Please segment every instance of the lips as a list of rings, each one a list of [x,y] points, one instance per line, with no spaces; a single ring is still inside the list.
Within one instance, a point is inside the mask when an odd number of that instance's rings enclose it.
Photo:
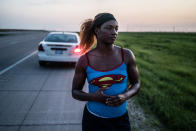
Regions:
[[[110,39],[115,40],[117,38],[115,37],[110,37]]]

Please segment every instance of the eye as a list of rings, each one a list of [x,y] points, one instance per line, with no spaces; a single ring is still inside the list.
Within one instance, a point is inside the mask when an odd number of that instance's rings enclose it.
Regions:
[[[105,28],[111,30],[113,28],[110,26],[108,26]]]
[[[115,30],[118,31],[118,27],[116,27]]]
[[[109,30],[113,30],[118,31],[118,26],[114,27],[115,26],[106,26],[105,29]]]

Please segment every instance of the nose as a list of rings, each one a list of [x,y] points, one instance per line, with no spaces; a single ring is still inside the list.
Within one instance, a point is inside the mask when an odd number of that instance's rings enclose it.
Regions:
[[[111,32],[113,36],[114,34],[115,36],[119,33],[118,32],[114,27],[114,30],[113,28]]]

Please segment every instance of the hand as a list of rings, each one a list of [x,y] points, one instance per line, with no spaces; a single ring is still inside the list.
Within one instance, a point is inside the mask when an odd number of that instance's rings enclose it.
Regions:
[[[121,94],[114,96],[110,96],[110,97],[106,99],[106,105],[113,106],[119,106],[125,102],[126,101],[126,97],[122,94]]]
[[[100,102],[106,104],[106,98],[107,100],[110,96],[107,95],[102,92],[107,89],[105,88],[99,88],[94,94],[95,101]]]

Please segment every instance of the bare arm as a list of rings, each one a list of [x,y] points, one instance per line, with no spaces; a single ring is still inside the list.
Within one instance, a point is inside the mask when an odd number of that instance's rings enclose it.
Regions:
[[[124,93],[124,95],[126,99],[126,100],[130,98],[136,94],[139,91],[140,87],[139,89],[140,85],[139,74],[138,68],[137,68],[134,54],[129,50],[126,50],[125,53],[125,57],[127,61],[127,69],[128,77],[130,84],[128,88],[128,91]]]
[[[122,94],[116,95],[118,96],[114,96],[110,98],[109,98],[106,100],[108,105],[114,106],[118,106],[122,104],[125,100],[127,100],[135,95],[139,90],[140,85],[139,74],[136,64],[135,57],[133,53],[130,50],[126,49],[128,50],[124,50],[125,58],[125,62],[127,65],[128,81],[129,79],[130,84],[127,91]]]
[[[103,89],[101,89],[94,93],[89,93],[82,91],[84,85],[86,80],[87,74],[86,76],[86,72],[87,64],[85,56],[81,56],[76,65],[75,73],[74,76],[72,86],[72,97],[78,100],[85,101],[95,101],[105,103],[105,102],[108,97],[109,96],[104,95],[103,93]]]

